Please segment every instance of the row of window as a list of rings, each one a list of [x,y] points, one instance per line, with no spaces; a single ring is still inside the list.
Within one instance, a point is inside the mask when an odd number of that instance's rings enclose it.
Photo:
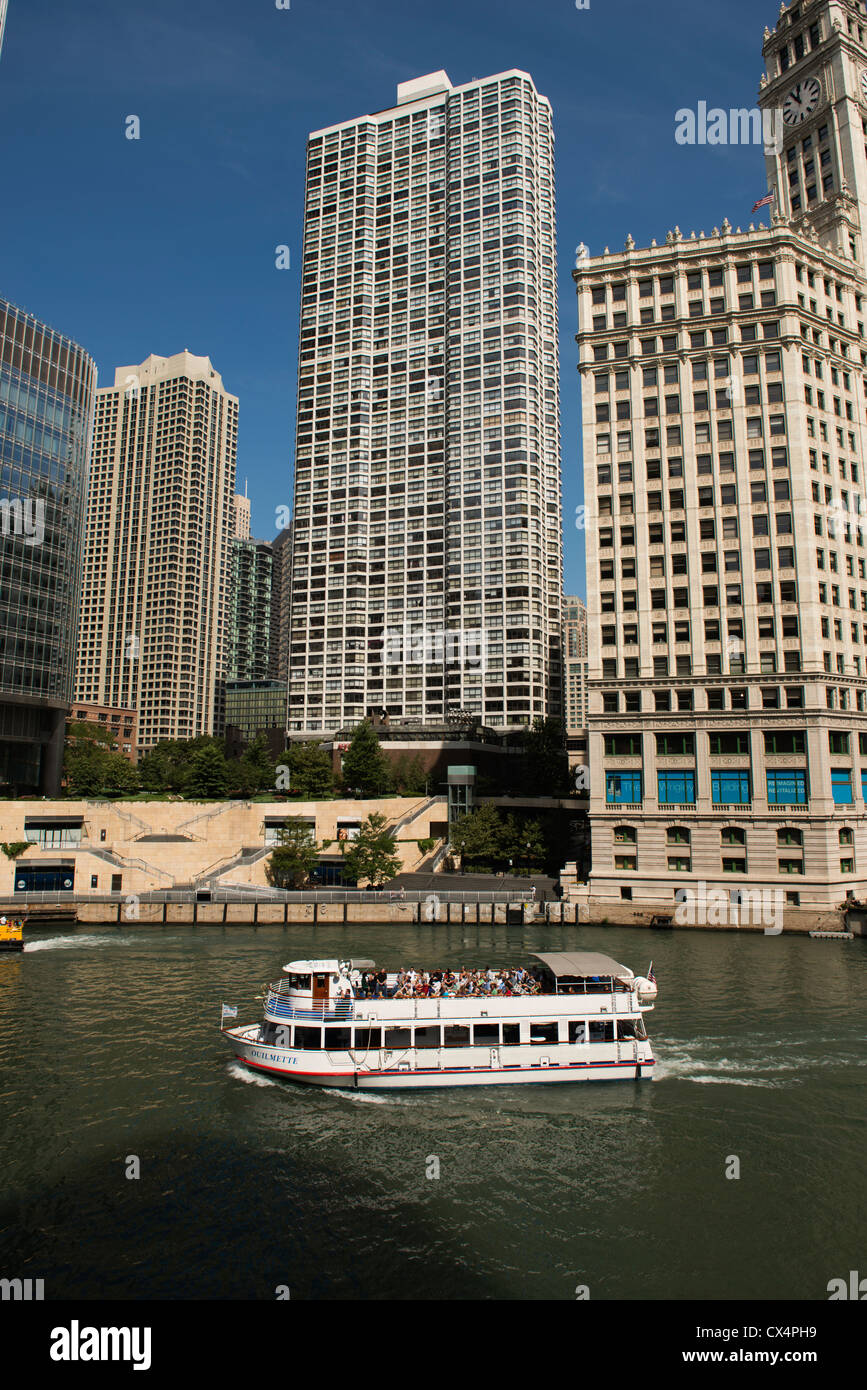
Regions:
[[[721,856],[721,872],[743,876],[747,875],[747,861],[745,857]],[[777,861],[778,873],[804,875],[805,871],[804,858],[779,857]],[[690,856],[668,855],[667,860],[667,870],[671,873],[692,873],[692,860]],[[638,872],[638,856],[628,855],[615,855],[614,864],[615,870],[626,872]],[[855,874],[855,858],[848,856],[839,860],[841,874]]]
[[[431,1024],[387,1027],[334,1024],[321,1025],[279,1025],[269,1022],[262,1026],[262,1043],[308,1050],[334,1050],[355,1049],[363,1052],[383,1049],[393,1051],[414,1047],[422,1050],[473,1046],[489,1048],[550,1043],[583,1044],[644,1036],[635,1020],[618,1018],[614,1020],[535,1020],[519,1023]]]
[[[809,797],[807,769],[803,768],[766,770],[766,797],[769,805],[807,805]],[[752,775],[749,769],[711,770],[711,800],[713,805],[750,805],[752,801]],[[657,801],[659,805],[694,805],[696,801],[696,775],[694,769],[657,771]],[[606,803],[616,805],[640,805],[643,800],[644,774],[639,769],[619,772],[606,771]],[[836,805],[851,805],[854,801],[851,768],[831,769],[832,798]],[[861,770],[861,798],[867,803],[867,770]]]

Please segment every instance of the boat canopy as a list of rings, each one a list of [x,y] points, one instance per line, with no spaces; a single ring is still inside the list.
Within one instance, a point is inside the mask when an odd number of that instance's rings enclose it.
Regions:
[[[291,962],[283,966],[283,972],[300,973],[337,973],[340,964],[344,958],[334,959],[300,960]],[[375,967],[375,963],[372,959],[352,957],[349,961],[350,969],[367,969]]]
[[[571,952],[569,953],[534,953],[552,972],[556,978],[566,977],[583,978],[603,977],[630,981],[634,978],[633,972],[610,957],[601,953],[589,952]]]

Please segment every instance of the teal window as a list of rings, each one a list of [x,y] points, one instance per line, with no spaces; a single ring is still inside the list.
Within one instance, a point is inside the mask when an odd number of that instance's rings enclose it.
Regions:
[[[749,770],[734,770],[730,771],[716,770],[711,773],[712,791],[712,801],[714,805],[729,804],[749,804],[751,800],[750,775]]]
[[[658,803],[695,803],[695,774],[693,770],[670,770],[658,772]]]
[[[835,804],[851,804],[853,800],[851,774],[848,769],[832,769],[832,796]]]
[[[861,777],[862,797],[865,802],[867,802],[867,769],[863,769],[861,772]]]
[[[769,804],[807,804],[806,772],[803,768],[785,771],[779,770],[767,771],[767,797]]]
[[[626,803],[633,804],[640,803],[642,799],[642,775],[640,771],[628,772],[607,772],[606,777],[606,802],[615,804]]]

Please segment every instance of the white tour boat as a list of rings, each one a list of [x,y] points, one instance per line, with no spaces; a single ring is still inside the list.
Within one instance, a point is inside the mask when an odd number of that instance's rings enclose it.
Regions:
[[[367,960],[298,960],[284,967],[285,978],[266,987],[263,1022],[237,1027],[225,1027],[226,1017],[237,1017],[237,1009],[224,1006],[221,1030],[239,1061],[252,1068],[312,1085],[363,1089],[414,1089],[432,1087],[651,1078],[655,1064],[642,1015],[653,1007],[656,989],[651,966],[647,977],[638,977],[605,954],[586,952],[535,954],[541,965],[528,970],[371,973],[375,963]]]

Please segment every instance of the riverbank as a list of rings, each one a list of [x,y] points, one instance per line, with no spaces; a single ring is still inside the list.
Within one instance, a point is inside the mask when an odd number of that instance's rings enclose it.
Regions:
[[[592,919],[586,905],[556,901],[538,902],[515,894],[502,901],[449,901],[433,892],[415,899],[389,899],[385,894],[357,894],[342,899],[337,893],[313,900],[280,901],[233,897],[222,901],[185,901],[128,899],[30,904],[0,902],[0,913],[25,916],[25,931],[57,925],[178,926],[220,925],[263,926],[371,923],[384,925],[479,924],[641,928],[652,932],[685,931],[804,935],[817,930],[837,932],[847,929],[843,912],[820,913],[792,908],[783,913],[781,922],[768,922],[748,909],[731,908],[723,920],[676,920],[675,915],[632,908]],[[866,936],[864,916],[852,918],[847,927],[858,936]]]

